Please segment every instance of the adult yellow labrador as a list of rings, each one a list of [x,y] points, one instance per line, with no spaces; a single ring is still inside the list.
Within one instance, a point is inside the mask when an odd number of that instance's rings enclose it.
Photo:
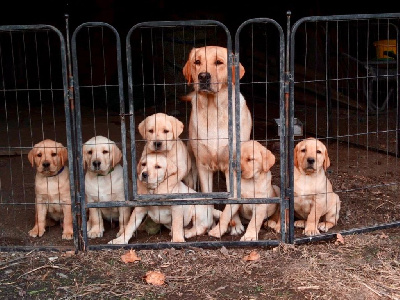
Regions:
[[[304,228],[304,234],[308,236],[318,235],[320,231],[325,232],[337,224],[341,203],[338,195],[333,192],[332,185],[325,172],[330,165],[330,161],[326,147],[320,140],[313,138],[308,138],[296,144],[294,151],[294,208],[296,217],[300,219],[295,221],[294,226],[300,228]]]
[[[62,239],[69,240],[73,238],[73,227],[71,205],[69,170],[66,164],[68,159],[67,149],[60,143],[50,139],[46,139],[34,145],[27,155],[32,167],[36,167],[35,186],[35,225],[29,232],[30,237],[40,237],[44,235],[46,224],[46,219],[49,217],[56,221],[62,221],[63,230],[62,233]]]
[[[122,157],[122,152],[113,141],[103,136],[98,135],[85,142],[83,146],[83,154],[84,162],[87,168],[85,176],[85,189],[86,201],[90,203],[112,201],[125,201],[123,178],[123,168],[119,163]],[[119,230],[116,236],[120,236],[123,232],[125,226],[128,222],[132,210],[128,207],[111,207],[109,208],[89,208],[89,218],[87,224],[88,237],[93,238],[102,237],[104,232],[104,227],[103,218],[109,221],[119,220]]]
[[[227,48],[216,46],[207,46],[198,48],[194,48],[190,51],[188,59],[183,69],[183,73],[188,83],[194,86],[194,91],[185,98],[190,100],[192,105],[189,123],[189,134],[190,144],[196,160],[201,192],[213,192],[213,174],[218,171],[223,171],[225,175],[227,188],[229,189],[229,163],[227,147],[228,143],[228,117],[231,112],[233,123],[233,144],[236,145],[235,136],[236,123],[240,123],[240,141],[249,141],[252,125],[251,114],[247,106],[245,98],[240,93],[240,120],[235,120],[235,76],[233,71],[232,104],[232,109],[229,113],[228,106],[229,101],[228,96],[228,53]],[[243,226],[239,225],[232,228],[231,234],[239,234],[243,232]],[[225,219],[231,218],[230,205],[226,205],[223,214]],[[208,234],[215,237],[221,236],[218,228],[213,228]],[[239,67],[240,79],[244,74],[244,68],[240,63]],[[236,181],[234,173],[234,194]]]

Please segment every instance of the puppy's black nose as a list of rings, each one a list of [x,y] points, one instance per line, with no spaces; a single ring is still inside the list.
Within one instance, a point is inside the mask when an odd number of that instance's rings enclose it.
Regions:
[[[158,141],[154,141],[154,145],[155,149],[157,149],[161,148],[162,144],[162,142]]]
[[[46,161],[45,160],[42,164],[43,167],[45,168],[49,168],[50,166],[50,162]]]
[[[314,164],[315,160],[314,158],[307,158],[308,165],[309,164]]]
[[[99,169],[101,164],[101,162],[97,160],[96,160],[92,162],[92,164],[95,169]]]
[[[147,179],[148,177],[148,173],[146,172],[142,172],[142,179]]]

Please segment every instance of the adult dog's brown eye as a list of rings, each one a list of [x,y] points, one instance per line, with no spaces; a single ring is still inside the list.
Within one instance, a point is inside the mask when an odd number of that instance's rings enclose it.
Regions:
[[[42,157],[42,153],[38,153],[37,156],[38,157]]]
[[[110,152],[107,150],[103,150],[103,152],[101,153],[106,154]]]
[[[224,64],[222,63],[224,62],[220,60],[216,60],[215,64],[218,65]]]
[[[155,131],[152,129],[150,129],[149,132],[152,133]]]
[[[320,154],[322,153],[321,150],[317,150],[317,153]]]
[[[199,65],[201,64],[201,61],[200,60],[196,60],[195,59],[194,64]]]
[[[52,158],[53,157],[57,156],[57,153],[53,153],[55,152],[51,153]]]
[[[90,151],[86,152],[90,155],[92,155],[92,150],[88,150]]]
[[[306,149],[301,149],[301,152],[305,153],[306,151]]]
[[[154,167],[157,169],[161,169],[161,166],[157,165]]]
[[[169,133],[169,130],[165,129],[164,128],[164,133]]]
[[[140,165],[144,167],[146,166],[146,162],[144,162]]]
[[[248,158],[247,161],[249,162],[255,160],[252,158]]]

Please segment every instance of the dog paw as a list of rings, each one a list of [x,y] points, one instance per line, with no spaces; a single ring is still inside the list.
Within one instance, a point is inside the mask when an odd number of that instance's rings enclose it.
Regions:
[[[88,237],[91,238],[103,237],[103,231],[98,231],[90,230],[88,233]]]
[[[320,234],[320,233],[318,229],[308,229],[306,228],[303,233],[307,236],[314,236]]]
[[[123,238],[123,236],[122,235],[121,237],[114,239],[108,242],[108,244],[128,244],[128,241]]]
[[[220,230],[219,226],[217,226],[215,227],[208,232],[208,235],[216,238],[220,238],[222,236],[222,232]]]
[[[180,238],[174,238],[171,240],[172,242],[183,243],[185,242],[185,239],[182,237],[178,237]]]
[[[299,228],[305,228],[306,222],[305,220],[298,220],[294,222],[294,227]]]
[[[333,224],[329,222],[320,222],[318,225],[318,229],[323,232],[327,232],[329,229],[333,227]]]
[[[62,235],[62,239],[65,240],[71,240],[73,237],[73,233],[71,232],[64,232]]]
[[[236,224],[236,225],[231,227],[230,234],[231,235],[239,235],[243,233],[244,231],[244,226],[241,224]]]
[[[257,237],[258,236],[247,235],[245,235],[241,237],[240,241],[254,241],[258,240]]]
[[[31,237],[42,237],[45,231],[46,230],[39,230],[36,228],[31,229],[29,232],[28,232]]]

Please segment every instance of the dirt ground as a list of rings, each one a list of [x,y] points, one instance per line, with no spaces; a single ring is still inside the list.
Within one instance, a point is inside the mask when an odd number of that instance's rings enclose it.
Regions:
[[[140,261],[125,263],[120,258],[129,250],[108,250],[90,251],[85,253],[37,251],[27,252],[0,252],[0,298],[5,299],[349,299],[354,300],[363,299],[400,299],[400,228],[364,234],[345,236],[343,241],[335,240],[296,246],[285,244],[272,248],[235,248],[203,249],[199,248],[152,250],[139,250],[135,252]],[[166,277],[161,286],[146,282],[150,271],[159,271]],[[253,251],[260,256],[256,261],[244,259]]]

